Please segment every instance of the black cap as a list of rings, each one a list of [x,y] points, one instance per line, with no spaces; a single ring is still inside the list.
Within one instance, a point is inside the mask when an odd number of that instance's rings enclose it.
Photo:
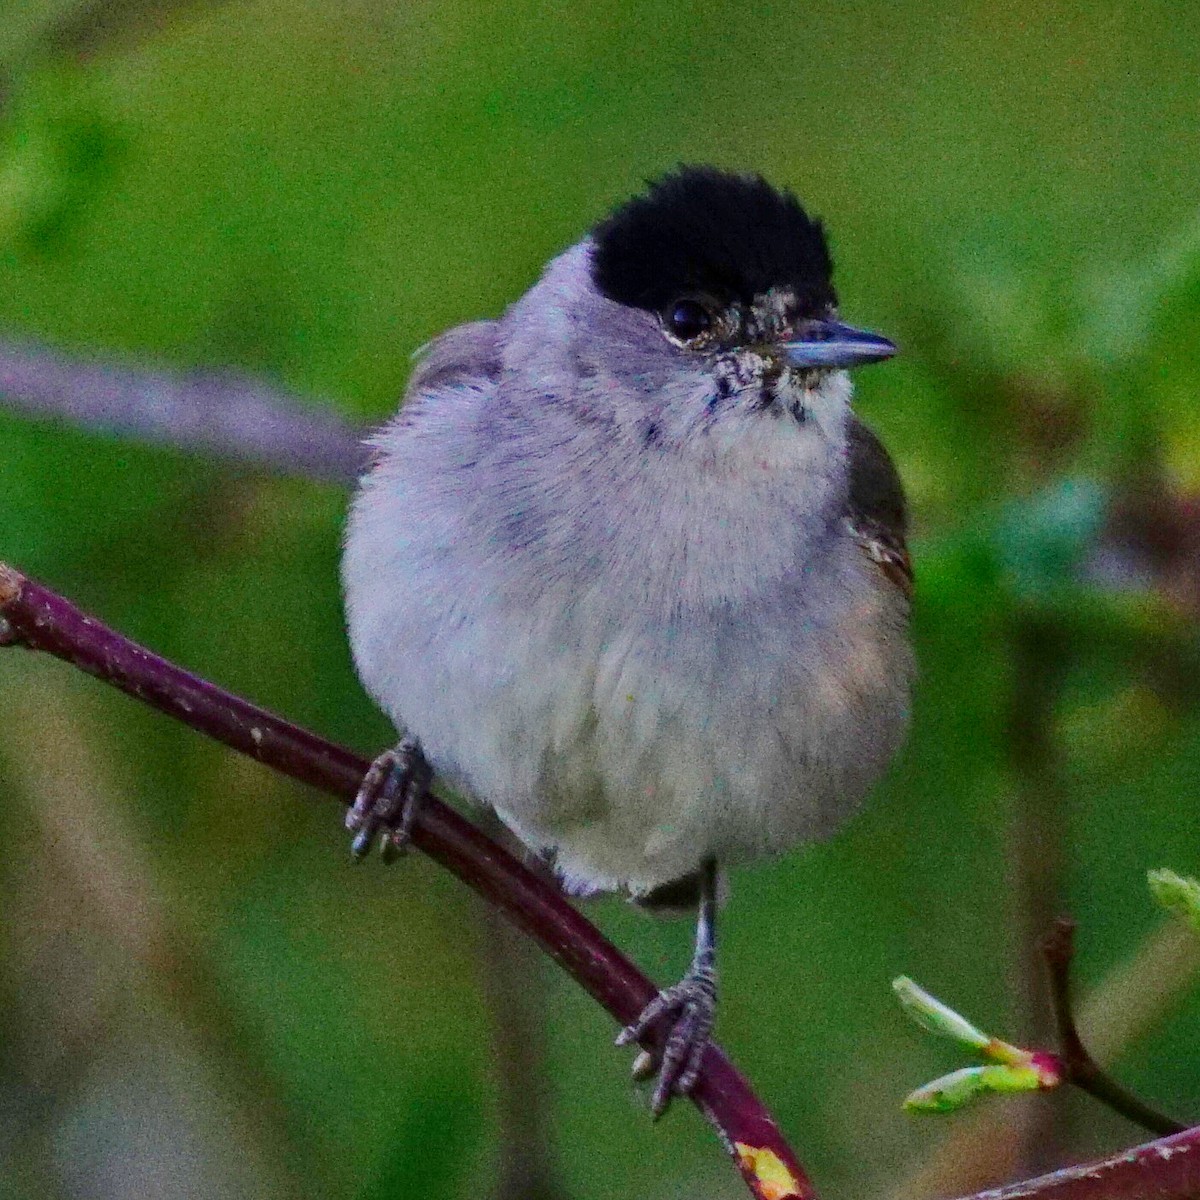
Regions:
[[[657,311],[682,296],[701,293],[724,304],[736,301],[747,304],[773,287],[793,290],[801,308],[819,314],[837,302],[831,281],[832,263],[821,222],[809,216],[790,192],[776,190],[760,176],[739,174],[704,166],[683,166],[650,184],[647,192],[622,205],[594,229],[593,279],[601,294],[624,305]]]

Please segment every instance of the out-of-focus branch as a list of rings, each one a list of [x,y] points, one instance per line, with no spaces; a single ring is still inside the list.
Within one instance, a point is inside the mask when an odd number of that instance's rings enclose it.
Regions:
[[[1051,1001],[1059,1042],[1057,1057],[1062,1069],[1064,1081],[1081,1089],[1121,1115],[1153,1133],[1168,1134],[1183,1132],[1187,1127],[1152,1108],[1127,1090],[1103,1070],[1088,1051],[1077,1027],[1072,999],[1070,968],[1074,955],[1074,921],[1060,917],[1043,941],[1042,948],[1048,971]]]
[[[5,710],[4,723],[28,753],[10,757],[21,788],[34,802],[32,817],[42,842],[34,866],[43,887],[54,891],[56,907],[73,928],[84,924],[100,933],[122,961],[122,996],[144,983],[157,995],[189,1042],[195,1040],[207,1062],[214,1063],[213,1090],[230,1106],[237,1130],[233,1138],[234,1153],[248,1153],[251,1142],[290,1197],[329,1192],[333,1184],[309,1134],[292,1115],[276,1068],[250,1031],[244,1014],[213,964],[201,938],[172,917],[170,905],[113,800],[121,776],[110,756],[98,753],[81,716],[66,700],[63,688],[33,681],[28,711]],[[103,1019],[97,1014],[65,1038],[53,1012],[38,1012],[38,1035],[60,1045],[57,1079],[37,1082],[40,1095],[59,1095],[75,1070],[82,1075],[93,1066],[95,1049],[111,1031],[116,1008],[110,995]],[[41,937],[51,937],[55,918],[42,905],[32,923]],[[37,751],[40,742],[56,747],[52,754]]]
[[[1014,957],[1019,966],[1015,991],[1017,1027],[1025,1031],[1031,1045],[1043,1043],[1049,1027],[1043,979],[1037,968],[1042,936],[1063,905],[1066,858],[1066,804],[1060,759],[1053,726],[1054,711],[1069,656],[1068,638],[1054,620],[1018,603],[1009,633],[1013,671],[1007,727],[1007,749],[1013,784],[1008,869],[1012,883],[1010,898],[1014,932]],[[1070,1112],[1059,1107],[1038,1112],[1037,1119],[1024,1122],[1020,1174],[1043,1170],[1062,1159],[1062,1152],[1070,1142],[1067,1132]]]
[[[550,1091],[539,1083],[547,1078],[546,1053],[546,1021],[547,993],[529,973],[542,965],[531,950],[521,953],[528,943],[500,917],[493,907],[481,904],[480,939],[480,973],[493,1026],[492,1037],[492,1077],[497,1096],[498,1140],[503,1152],[495,1166],[490,1200],[566,1200],[567,1193],[553,1165],[549,1142],[553,1128]]]
[[[566,1200],[566,1187],[555,1164],[551,1092],[540,1082],[548,1078],[547,1053],[547,1026],[548,992],[537,984],[545,968],[531,943],[510,926],[493,906],[476,905],[479,977],[492,1024],[491,1071],[496,1097],[497,1140],[504,1149],[492,1173],[492,1185],[488,1200]],[[481,814],[479,828],[525,864],[553,881],[553,873],[528,850],[492,811]]]
[[[274,769],[349,802],[353,798],[368,764],[347,750],[322,739],[162,659],[78,610],[63,598],[0,563],[0,645],[17,645],[48,652]],[[630,1024],[656,994],[654,985],[557,892],[447,806],[431,798],[422,809],[412,837],[415,845],[475,890],[542,948],[621,1024]],[[775,1122],[721,1050],[710,1043],[692,1099],[709,1120],[757,1200],[815,1200],[815,1191]],[[644,1048],[654,1050],[657,1033],[647,1038]]]
[[[281,474],[295,474],[329,482],[349,483],[360,473],[366,461],[364,430],[329,412],[247,378],[227,373],[181,373],[85,361],[37,344],[0,339],[0,406],[34,418],[64,420],[83,428],[255,464]]]

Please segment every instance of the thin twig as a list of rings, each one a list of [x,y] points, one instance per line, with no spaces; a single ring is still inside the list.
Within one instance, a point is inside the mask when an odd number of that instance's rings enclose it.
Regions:
[[[78,610],[62,597],[0,563],[0,642],[48,652],[270,767],[349,802],[369,764],[348,751],[158,657]],[[653,984],[559,894],[449,807],[432,799],[423,807],[412,838],[416,846],[479,893],[536,942],[622,1025],[630,1023],[657,993]],[[772,1117],[719,1048],[709,1044],[692,1098],[715,1129],[753,1194],[761,1200],[815,1200],[815,1191]]]
[[[1065,1081],[1081,1089],[1121,1115],[1151,1132],[1162,1135],[1182,1132],[1188,1127],[1153,1109],[1127,1090],[1104,1071],[1086,1049],[1078,1029],[1073,1008],[1070,969],[1074,954],[1075,921],[1060,916],[1042,942],[1042,952],[1047,966],[1052,1006],[1059,1044],[1058,1055]]]
[[[1069,644],[1059,624],[1027,603],[1017,604],[1008,634],[1013,668],[1006,732],[1006,747],[1014,783],[1008,841],[1015,951],[1018,962],[1015,1023],[1031,1045],[1047,1042],[1051,1030],[1039,964],[1040,938],[1057,912],[1061,911],[1066,863],[1066,800],[1060,748],[1055,735],[1054,712],[1069,657]],[[1021,1174],[1048,1169],[1060,1160],[1070,1143],[1071,1110],[1065,1106],[1043,1106],[1042,1110],[1022,1109]]]
[[[182,374],[84,361],[36,344],[0,339],[0,406],[30,417],[65,420],[83,428],[255,464],[275,472],[346,484],[352,481],[365,466],[364,431],[326,410],[249,379],[224,372]]]

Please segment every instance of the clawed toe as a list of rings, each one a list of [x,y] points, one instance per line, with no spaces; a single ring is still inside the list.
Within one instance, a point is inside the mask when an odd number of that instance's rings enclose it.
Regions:
[[[648,1078],[657,1071],[658,1078],[651,1101],[651,1110],[656,1119],[666,1112],[674,1095],[688,1095],[697,1083],[705,1049],[708,1044],[715,1017],[716,999],[715,981],[711,972],[700,972],[665,990],[643,1010],[636,1021],[621,1031],[615,1042],[621,1047],[642,1040],[661,1022],[664,1026],[664,1035],[659,1053],[643,1052],[634,1063],[634,1078]]]
[[[430,787],[432,771],[416,739],[406,737],[395,747],[379,755],[365,774],[353,804],[346,814],[345,824],[354,834],[350,851],[357,861],[365,857],[377,837],[384,861],[392,861],[407,849],[418,813]]]

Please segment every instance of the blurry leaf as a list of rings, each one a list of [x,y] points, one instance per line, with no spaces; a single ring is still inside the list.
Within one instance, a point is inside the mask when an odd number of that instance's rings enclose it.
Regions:
[[[1043,599],[1077,587],[1079,571],[1103,526],[1108,504],[1108,490],[1091,479],[1068,478],[1034,496],[1012,503],[998,521],[994,536],[997,556],[1007,579],[1016,594],[1027,599]]]
[[[1186,922],[1194,930],[1200,933],[1200,882],[1194,878],[1181,876],[1167,869],[1156,869],[1148,872],[1148,882],[1154,899],[1163,907]]]
[[[64,19],[68,19],[75,10],[85,7],[87,0],[26,0],[22,4],[7,0],[0,10],[0,64],[8,66],[25,56],[52,30]]]
[[[1077,320],[1073,299],[1057,280],[1042,273],[1034,274],[1028,265],[1013,257],[1010,243],[1002,249],[979,249],[953,263],[949,273],[960,318],[957,333],[964,347],[1000,373],[1036,379],[1044,389],[1063,389],[1076,374],[1072,364],[1077,352],[1071,333]]]
[[[1100,686],[1110,680],[1097,677],[1097,666],[1089,663],[1091,670],[1082,672],[1095,693],[1082,698],[1075,694],[1062,704],[1058,723],[1063,746],[1076,763],[1086,763],[1093,768],[1101,767],[1111,770],[1127,769],[1141,758],[1154,753],[1178,733],[1179,722],[1159,691],[1145,683],[1128,684],[1125,671],[1108,687]],[[1111,659],[1112,647],[1106,647],[1107,654]]]
[[[1093,277],[1087,287],[1087,318],[1083,328],[1082,349],[1103,370],[1111,370],[1130,358],[1143,358],[1172,303],[1189,292],[1194,305],[1196,288],[1200,287],[1200,208],[1189,221],[1165,240],[1159,250],[1144,261],[1117,270],[1106,264],[1104,272]]]
[[[42,71],[26,79],[16,90],[0,136],[0,244],[17,242],[42,255],[58,254],[69,247],[72,235],[94,196],[113,178],[126,144],[115,122],[81,95],[72,72]]]
[[[1200,347],[1193,336],[1200,310],[1200,208],[1146,256],[1093,274],[1080,289],[1084,315],[1078,336],[1081,351],[1091,364],[1097,400],[1091,467],[1111,476],[1153,473],[1165,466],[1182,486],[1200,487],[1200,435],[1195,418],[1197,396],[1200,392]]]

